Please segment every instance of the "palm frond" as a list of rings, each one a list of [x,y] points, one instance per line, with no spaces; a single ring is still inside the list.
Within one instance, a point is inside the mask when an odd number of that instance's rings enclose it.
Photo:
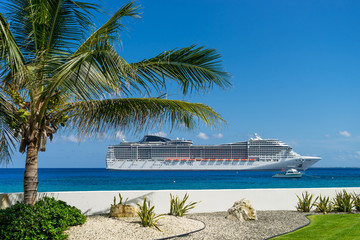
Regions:
[[[7,164],[11,161],[11,156],[13,153],[16,146],[16,142],[20,141],[19,140],[17,136],[16,130],[11,128],[10,123],[17,120],[14,116],[14,108],[1,92],[0,93],[0,163]]]
[[[144,87],[148,87],[142,80],[137,78],[130,65],[116,53],[115,49],[110,44],[112,40],[116,39],[116,32],[125,27],[120,23],[120,19],[124,17],[139,17],[137,10],[140,8],[132,1],[121,8],[102,26],[97,30],[84,42],[80,46],[74,54],[68,58],[66,62],[57,68],[57,74],[53,78],[51,82],[42,94],[42,99],[48,97],[56,88],[60,87],[65,88],[76,95],[77,99],[98,99],[104,96],[102,92],[111,93],[118,92],[124,94],[130,89],[139,90],[138,84]]]
[[[120,75],[132,74],[127,64],[123,59],[119,57],[111,46],[107,45],[101,49],[84,51],[76,56],[70,59],[63,65],[59,69],[56,75],[54,75],[51,81],[44,89],[42,93],[41,99],[47,99],[56,89],[60,89],[68,93],[73,95],[75,99],[89,100],[103,98],[105,93],[112,93],[116,91],[126,93],[128,86],[132,85],[121,81]]]
[[[113,40],[117,39],[118,34],[119,30],[126,28],[120,21],[123,17],[132,17],[136,18],[140,17],[138,11],[140,7],[135,5],[135,1],[131,1],[125,5],[120,8],[108,21],[99,28],[85,41],[81,45],[75,53],[75,55],[77,54],[86,48],[92,48],[97,45],[102,44],[109,43]]]
[[[21,47],[23,53],[27,56],[26,60],[30,61],[45,54],[58,53],[62,52],[67,53],[71,49],[76,49],[77,45],[85,38],[84,33],[89,32],[93,22],[93,16],[90,11],[100,11],[99,7],[95,4],[86,3],[69,0],[55,0],[39,1],[17,0],[10,0],[5,6],[9,20],[12,24],[11,26],[15,34],[17,41],[23,43]]]
[[[90,135],[115,129],[119,130],[142,131],[159,124],[168,124],[171,128],[180,127],[193,128],[197,122],[202,122],[211,126],[218,126],[221,122],[225,122],[218,113],[208,106],[200,103],[191,103],[183,101],[154,98],[126,98],[124,99],[111,99],[85,102],[79,102],[75,103],[69,108],[68,113],[71,117],[68,127],[78,130],[81,136],[88,134]]]
[[[7,84],[13,84],[14,88],[20,86],[22,81],[24,78],[24,59],[22,54],[18,46],[12,33],[9,28],[9,24],[2,14],[0,12],[0,68],[2,71],[1,76],[8,75],[8,74],[12,77],[1,80],[3,81],[7,79],[8,80]],[[2,81],[1,84],[5,84]]]
[[[193,46],[166,51],[153,58],[141,61],[137,63],[132,63],[131,65],[137,72],[138,76],[152,83],[159,83],[167,78],[174,80],[179,83],[182,88],[183,93],[185,94],[194,90],[198,91],[201,90],[208,90],[214,85],[224,88],[231,86],[229,79],[229,74],[224,71],[221,64],[220,56],[215,49],[209,49],[192,45]]]
[[[7,125],[5,123],[2,118],[1,116],[0,118],[0,164],[8,164],[12,159],[11,157],[13,153],[16,146],[16,141],[13,136],[14,136],[14,133],[12,129]]]
[[[103,45],[97,45],[95,49],[83,49],[82,52],[68,60],[63,66],[59,67],[57,74],[53,76],[52,81],[47,85],[42,93],[41,99],[45,99],[52,94],[55,89],[63,89],[63,91],[73,95],[73,99],[84,100],[91,100],[104,98],[105,94],[115,94],[119,96],[126,97],[134,93],[143,91],[148,92],[150,91],[150,84],[137,76],[135,70],[122,57],[118,55],[113,47],[108,44]]]

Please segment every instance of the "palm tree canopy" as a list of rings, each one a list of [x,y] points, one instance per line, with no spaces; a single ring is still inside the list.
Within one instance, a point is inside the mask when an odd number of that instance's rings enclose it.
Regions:
[[[146,98],[137,98],[133,96],[146,94],[150,96],[154,94],[162,95],[168,81],[172,81],[178,84],[183,94],[187,94],[197,91],[206,91],[214,86],[225,88],[231,86],[228,75],[223,69],[219,55],[216,50],[194,45],[183,48],[178,48],[163,52],[154,57],[137,62],[129,63],[119,55],[114,46],[120,39],[120,34],[125,27],[122,23],[123,18],[139,18],[139,6],[133,1],[122,6],[110,19],[97,29],[93,24],[93,13],[102,11],[99,5],[79,1],[65,0],[12,0],[4,4],[6,12],[0,14],[0,161],[8,162],[15,143],[20,141],[20,152],[25,152],[30,143],[34,143],[39,151],[44,151],[47,137],[51,139],[60,126],[78,130],[80,135],[90,135],[115,129],[140,131],[146,128],[152,127],[154,123],[168,124],[172,127],[182,126],[190,128],[200,121],[213,127],[224,121],[218,113],[204,104],[150,97]]]

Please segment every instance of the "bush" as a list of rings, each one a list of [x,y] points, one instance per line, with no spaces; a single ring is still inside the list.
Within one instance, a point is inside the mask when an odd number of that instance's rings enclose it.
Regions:
[[[306,190],[305,193],[302,193],[302,200],[297,194],[297,197],[299,201],[297,206],[297,210],[303,212],[309,212],[314,205],[316,201],[319,198],[315,198],[315,200],[312,200],[314,196],[313,194],[309,194]]]
[[[343,192],[337,193],[336,194],[335,198],[333,199],[335,211],[336,210],[340,212],[352,212],[352,207],[353,209],[354,203],[353,198],[351,194],[346,192],[346,190],[343,190]]]
[[[328,214],[327,213],[332,211],[333,210],[333,206],[331,200],[330,202],[329,197],[322,197],[320,194],[319,201],[314,205],[317,207],[316,211],[319,212],[323,212],[324,214]]]
[[[0,239],[10,239],[14,240],[19,239],[66,239],[68,236],[63,233],[68,227],[83,224],[86,220],[86,216],[83,215],[79,209],[68,205],[64,202],[55,200],[54,198],[45,197],[39,200],[34,206],[21,203],[17,203],[11,207],[0,211]]]
[[[190,197],[186,193],[184,197],[181,201],[177,195],[175,199],[170,193],[170,215],[179,216],[183,216],[188,213],[189,210],[193,209],[198,202],[190,202],[189,204],[185,204],[187,200]]]
[[[357,211],[360,211],[360,195],[358,195],[354,193],[353,195],[354,205]]]
[[[150,207],[150,202],[147,202],[146,198],[144,198],[143,205],[137,204],[140,210],[138,213],[139,218],[140,217],[142,225],[145,227],[154,227],[160,231],[162,230],[157,226],[158,219],[159,221],[162,215],[155,215],[154,208],[154,206]]]

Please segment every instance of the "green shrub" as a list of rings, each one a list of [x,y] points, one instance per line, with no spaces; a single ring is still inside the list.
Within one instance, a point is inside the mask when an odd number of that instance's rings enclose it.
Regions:
[[[315,211],[324,213],[325,214],[332,211],[333,209],[333,205],[329,198],[330,197],[322,197],[320,194],[319,201],[315,203],[315,205],[317,208]]]
[[[68,205],[64,202],[55,200],[54,198],[45,197],[40,200],[34,205],[28,205],[21,203],[17,203],[11,207],[0,211],[0,239],[4,240],[9,239],[15,240],[18,239],[65,239],[68,237],[63,232],[70,226],[83,224],[86,220],[86,216],[81,213],[79,209]]]
[[[179,216],[183,216],[187,214],[189,210],[193,209],[198,202],[190,202],[189,204],[185,204],[189,197],[186,193],[184,197],[181,201],[177,195],[175,199],[170,193],[170,215]]]
[[[141,220],[142,226],[147,227],[154,227],[160,231],[161,231],[157,224],[158,220],[160,220],[162,215],[155,215],[154,208],[154,206],[151,207],[150,202],[147,202],[146,198],[144,198],[143,205],[137,204],[140,210],[139,212],[138,210],[138,216],[139,216]]]
[[[354,193],[353,196],[354,205],[357,211],[360,211],[360,195],[358,195]]]
[[[297,206],[297,210],[303,212],[310,212],[311,209],[314,205],[318,198],[318,197],[313,200],[314,195],[313,194],[309,194],[306,190],[305,193],[302,193],[302,198],[300,198],[297,194],[297,197],[299,201]]]
[[[336,193],[336,195],[334,199],[333,200],[335,210],[336,210],[340,212],[352,212],[352,207],[353,209],[354,203],[353,198],[351,194],[346,192],[346,190],[343,190],[343,192]]]

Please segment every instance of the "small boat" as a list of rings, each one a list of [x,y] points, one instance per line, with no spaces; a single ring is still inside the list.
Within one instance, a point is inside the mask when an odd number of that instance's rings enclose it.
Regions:
[[[300,178],[302,177],[302,173],[298,171],[295,169],[290,169],[286,171],[286,172],[273,175],[272,177],[275,178]]]

